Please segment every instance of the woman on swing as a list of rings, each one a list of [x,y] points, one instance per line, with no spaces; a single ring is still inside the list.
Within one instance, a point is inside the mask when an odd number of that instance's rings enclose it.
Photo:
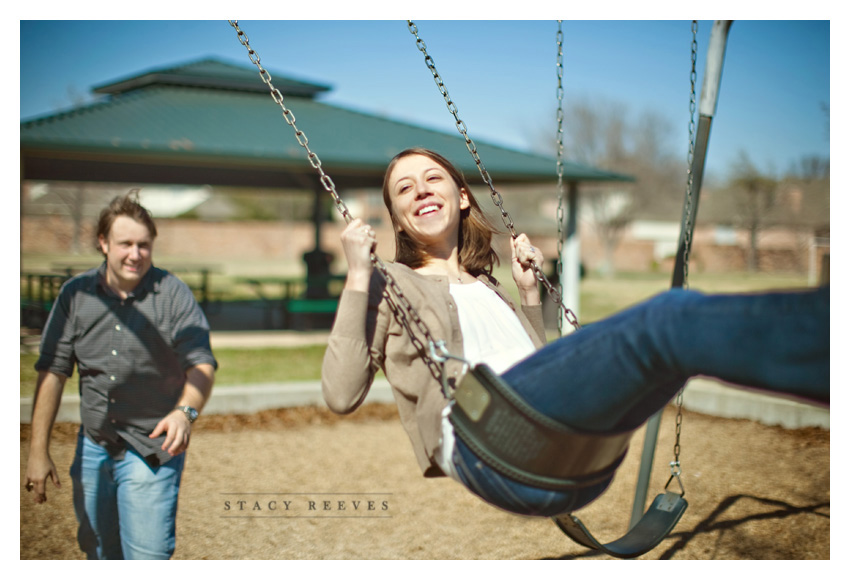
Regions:
[[[393,157],[384,176],[383,194],[396,234],[396,259],[386,267],[435,338],[445,340],[447,351],[474,364],[486,362],[533,408],[562,425],[599,434],[636,429],[675,396],[689,377],[705,374],[733,383],[792,395],[829,405],[829,288],[755,295],[704,295],[694,291],[672,290],[546,345],[540,293],[531,263],[543,264],[543,257],[523,233],[512,241],[511,270],[522,303],[517,306],[491,274],[497,257],[489,242],[496,231],[483,214],[462,174],[438,153],[423,149],[408,149]],[[335,413],[350,413],[364,400],[377,370],[382,369],[393,390],[400,416],[425,477],[449,475],[490,504],[523,515],[552,516],[574,511],[602,494],[614,476],[580,489],[550,490],[517,481],[488,466],[455,434],[449,419],[452,409],[443,393],[441,379],[425,362],[384,297],[385,280],[373,268],[369,253],[377,245],[373,229],[355,218],[340,235],[349,269],[323,363],[322,380],[324,399]],[[450,386],[459,381],[465,366],[460,360],[448,359],[444,368]]]

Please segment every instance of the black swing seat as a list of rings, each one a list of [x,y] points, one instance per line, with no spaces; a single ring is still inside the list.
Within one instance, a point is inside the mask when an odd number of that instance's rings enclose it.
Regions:
[[[591,433],[567,427],[547,417],[528,405],[504,380],[485,364],[479,364],[469,370],[455,390],[453,406],[450,418],[456,433],[476,454],[483,462],[507,477],[532,486],[554,490],[580,489],[609,479],[624,460],[633,431],[614,433]],[[647,552],[657,546],[673,529],[686,509],[687,503],[681,494],[666,492],[658,496],[639,522],[624,537],[607,544],[598,542],[580,520],[571,514],[563,514],[552,518],[563,533],[578,543],[619,558],[632,558]]]
[[[624,458],[634,430],[616,433],[590,433],[568,427],[542,414],[520,398],[504,380],[485,364],[479,364],[469,370],[455,390],[453,406],[450,419],[458,436],[487,464],[504,475],[522,483],[545,489],[558,490],[578,489],[604,481],[612,476]]]
[[[635,525],[623,537],[606,544],[600,543],[589,531],[579,518],[571,514],[564,514],[552,518],[561,531],[574,541],[589,548],[598,550],[617,558],[635,558],[655,548],[675,527],[688,505],[682,495],[669,491],[657,496],[648,510]]]

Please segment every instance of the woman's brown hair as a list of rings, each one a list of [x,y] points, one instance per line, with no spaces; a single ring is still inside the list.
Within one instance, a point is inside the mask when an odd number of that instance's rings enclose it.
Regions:
[[[383,200],[390,214],[395,233],[396,254],[395,261],[414,269],[424,266],[428,260],[428,255],[424,248],[399,227],[393,212],[389,180],[390,174],[399,160],[410,155],[420,155],[430,158],[444,168],[459,188],[467,192],[469,207],[461,211],[458,245],[459,263],[466,271],[476,275],[483,273],[491,274],[493,267],[499,263],[498,257],[491,245],[492,235],[498,232],[483,212],[472,194],[471,189],[461,172],[442,155],[425,148],[416,147],[407,149],[399,153],[390,161],[385,174],[383,186]]]

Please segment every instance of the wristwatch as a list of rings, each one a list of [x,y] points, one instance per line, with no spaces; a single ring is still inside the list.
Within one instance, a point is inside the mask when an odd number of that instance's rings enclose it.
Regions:
[[[191,424],[197,419],[199,414],[197,410],[190,406],[178,406],[174,409],[183,411]]]

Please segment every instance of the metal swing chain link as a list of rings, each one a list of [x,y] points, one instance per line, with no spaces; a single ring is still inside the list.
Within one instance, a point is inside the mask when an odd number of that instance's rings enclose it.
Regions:
[[[697,41],[698,21],[692,21],[691,66],[690,81],[691,89],[689,111],[690,109],[688,163],[687,187],[685,201],[685,218],[683,226],[685,230],[683,256],[683,287],[688,288],[688,265],[691,242],[691,231],[693,187],[693,171],[695,144],[696,81]],[[681,447],[680,442],[683,418],[683,403],[684,387],[678,393],[676,399],[677,409],[674,450],[674,461],[670,462],[671,475],[667,485],[675,478],[678,482],[683,494],[684,490],[681,479],[682,470],[680,460]]]
[[[562,21],[558,19],[558,28],[556,38],[557,51],[556,66],[558,84],[556,93],[558,106],[556,115],[557,123],[557,186],[558,202],[556,215],[558,232],[556,270],[558,281],[558,291],[563,296],[563,262],[564,230],[563,226],[565,217],[564,204],[565,193],[563,183],[564,161],[564,138],[563,123],[564,119],[563,102],[564,93],[563,82],[563,42]],[[558,327],[559,335],[563,335],[563,317],[558,316]]]
[[[469,136],[465,122],[460,119],[458,113],[458,108],[452,100],[444,83],[436,68],[433,58],[428,54],[426,45],[419,35],[417,25],[408,19],[408,29],[414,36],[416,40],[416,46],[425,57],[425,62],[432,74],[435,82],[446,103],[448,109],[454,118],[456,127],[465,140],[466,146],[473,158],[484,181],[489,187],[491,191],[491,198],[500,211],[503,222],[513,238],[517,237],[513,222],[510,216],[503,206],[503,199],[501,195],[495,188],[491,179],[478,154],[476,145]]]
[[[439,363],[444,363],[446,359],[434,354],[438,348],[446,355],[445,342],[435,340],[433,336],[381,259],[372,249],[370,257],[373,264],[385,279],[392,294],[400,302],[401,309],[397,309],[392,301],[388,301],[393,312],[397,312],[403,325],[409,334],[415,346],[432,370]],[[307,136],[295,124],[295,115],[285,106],[283,95],[272,83],[271,76],[261,65],[259,56],[250,45],[248,37],[238,26],[238,21],[227,21],[236,30],[239,41],[246,49],[252,63],[258,68],[261,79],[269,88],[272,99],[281,107],[284,119],[294,130],[297,141],[307,151],[310,164],[319,172],[321,184],[332,196],[336,207],[347,223],[351,222],[353,217],[338,193],[332,179],[323,170],[318,155],[309,149]],[[410,320],[428,342],[428,348],[415,334],[410,326]]]
[[[283,94],[272,84],[270,73],[262,67],[259,56],[250,45],[248,37],[238,26],[238,21],[228,20],[229,24],[235,29],[240,43],[247,49],[249,59],[258,69],[261,79],[269,88],[272,99],[281,107],[283,117],[295,132],[296,141],[307,151],[309,163],[318,171],[322,185],[333,197],[335,204],[347,223],[353,220],[352,216],[336,191],[335,185],[330,177],[324,171],[321,166],[321,162],[316,154],[309,149],[307,136],[296,127],[294,114],[285,106]]]
[[[408,29],[415,38],[417,47],[424,56],[426,65],[432,74],[435,82],[446,103],[448,109],[454,118],[456,127],[464,139],[468,150],[472,156],[483,179],[490,189],[492,202],[498,207],[504,224],[514,239],[518,237],[512,218],[503,205],[503,199],[501,195],[495,188],[491,179],[478,154],[476,145],[469,136],[465,122],[459,118],[457,106],[453,102],[432,58],[427,51],[427,47],[418,34],[418,29],[413,21],[408,20]],[[561,292],[555,288],[544,274],[537,263],[532,261],[532,269],[537,280],[544,285],[552,299],[562,310],[566,318],[575,329],[581,328],[576,316],[573,312],[563,304]]]
[[[696,87],[697,75],[696,71],[697,51],[697,36],[698,24],[695,19],[692,23],[691,64],[690,82],[691,88],[689,109],[690,113],[689,130],[689,145],[687,161],[688,165],[686,198],[685,199],[685,234],[683,254],[683,287],[688,288],[689,256],[692,241],[691,236],[692,207],[694,172],[695,141],[696,123],[695,119],[696,105]]]

